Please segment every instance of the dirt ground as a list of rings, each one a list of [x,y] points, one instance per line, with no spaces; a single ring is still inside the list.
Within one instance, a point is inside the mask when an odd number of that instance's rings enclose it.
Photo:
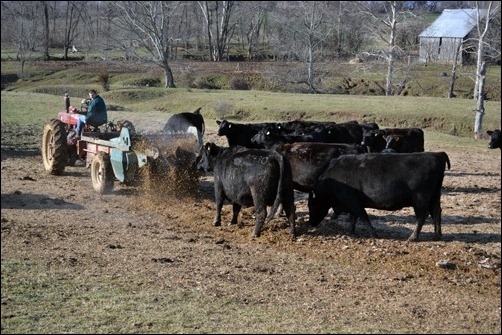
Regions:
[[[357,226],[358,237],[348,235],[348,218],[342,215],[335,221],[326,220],[316,229],[304,224],[308,217],[305,196],[297,194],[297,239],[289,239],[286,218],[278,217],[265,224],[261,238],[251,239],[253,220],[251,208],[245,209],[241,215],[242,226],[213,227],[214,201],[211,175],[201,177],[196,195],[181,197],[116,183],[111,194],[99,195],[92,188],[89,170],[79,161],[75,167],[67,167],[63,176],[50,176],[44,172],[39,147],[41,130],[2,123],[1,134],[1,238],[2,260],[24,258],[51,267],[72,267],[91,278],[106,273],[143,281],[145,286],[195,288],[210,295],[235,297],[244,301],[257,300],[266,305],[285,304],[303,308],[310,319],[321,325],[332,320],[351,329],[350,324],[367,324],[367,332],[438,333],[501,333],[500,285],[501,281],[501,167],[499,150],[450,147],[440,144],[426,143],[426,151],[447,151],[452,167],[445,176],[442,200],[443,241],[432,241],[433,228],[429,217],[417,243],[406,242],[415,225],[412,208],[392,212],[367,210],[380,237],[374,240],[362,225]],[[216,129],[209,124],[205,140],[224,145],[225,141],[214,134]],[[2,315],[13,311],[2,295]],[[231,206],[225,205],[223,219],[229,223]],[[161,270],[159,263],[172,262],[171,271]],[[140,118],[134,121],[139,132],[143,129]],[[322,328],[311,327],[311,332],[323,332]],[[2,327],[2,332],[16,332]]]

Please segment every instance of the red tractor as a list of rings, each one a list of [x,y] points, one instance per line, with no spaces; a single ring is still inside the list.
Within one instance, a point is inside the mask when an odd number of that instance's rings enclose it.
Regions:
[[[65,94],[66,111],[60,112],[57,119],[51,119],[44,129],[42,139],[42,154],[44,167],[47,172],[54,175],[59,175],[63,174],[65,167],[75,165],[77,158],[85,159],[85,165],[90,168],[92,184],[97,193],[106,193],[112,190],[115,179],[124,184],[133,184],[141,179],[140,169],[145,172],[150,185],[162,187],[167,184],[171,188],[175,189],[177,185],[194,185],[198,177],[194,168],[202,137],[194,126],[190,126],[186,132],[163,132],[145,135],[137,134],[132,123],[126,120],[115,123],[111,122],[100,127],[104,128],[86,126],[80,137],[76,136],[76,126],[80,115],[87,112],[87,101],[82,101],[80,110],[70,104],[69,96]],[[147,170],[143,169],[145,165]]]
[[[86,146],[87,142],[76,138],[76,126],[78,122],[79,116],[87,112],[87,100],[82,101],[80,110],[70,104],[70,98],[67,92],[64,97],[66,110],[58,113],[58,118],[52,119],[45,125],[43,133],[41,149],[42,153],[44,167],[47,172],[54,175],[61,175],[66,166],[74,166],[78,158],[84,159],[87,153]],[[110,122],[100,127],[93,127],[86,124],[83,130],[82,136],[102,139],[107,140],[120,136],[120,131],[122,127],[127,127],[131,135],[135,134],[135,130],[133,125],[130,121],[124,120],[116,123]]]

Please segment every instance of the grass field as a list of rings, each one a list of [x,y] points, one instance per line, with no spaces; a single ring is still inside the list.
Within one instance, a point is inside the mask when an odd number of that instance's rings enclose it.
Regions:
[[[109,119],[114,119],[115,111],[133,111],[137,113],[152,113],[165,116],[166,121],[170,114],[194,110],[202,106],[201,111],[207,122],[218,119],[228,119],[238,122],[252,122],[276,120],[291,120],[298,119],[342,122],[350,120],[357,120],[361,122],[375,122],[384,127],[418,127],[447,134],[455,128],[460,136],[468,137],[472,136],[475,114],[475,101],[468,99],[450,99],[419,97],[393,97],[338,95],[316,95],[266,92],[261,91],[204,90],[170,89],[151,88],[138,90],[123,89],[101,93],[109,107]],[[57,113],[64,110],[63,96],[17,91],[2,91],[1,96],[2,101],[1,116],[3,122],[15,122],[22,125],[29,124],[40,127],[50,118],[57,117]],[[486,113],[483,120],[483,129],[500,129],[500,102],[489,100],[486,104]],[[79,108],[81,97],[74,97],[72,103]]]
[[[443,98],[449,79],[440,77],[438,73],[448,71],[448,66],[437,64],[425,67],[415,66],[407,89],[411,92],[419,87],[425,91],[405,96],[401,95],[387,97],[379,95],[351,94],[364,91],[361,87],[371,90],[371,79],[384,78],[385,67],[367,64],[354,66],[346,64],[331,68],[331,81],[345,79],[354,92],[347,94],[310,94],[277,92],[255,89],[242,90],[194,88],[195,83],[211,80],[227,82],[238,73],[257,86],[268,86],[257,81],[264,81],[268,73],[279,73],[290,65],[269,63],[238,63],[239,72],[234,63],[171,62],[178,88],[162,88],[162,70],[152,65],[120,62],[88,62],[64,61],[41,62],[31,61],[26,63],[24,76],[19,80],[19,62],[2,60],[2,106],[1,111],[2,121],[9,121],[40,126],[64,109],[63,94],[69,92],[73,105],[80,107],[80,100],[86,97],[88,88],[96,88],[105,100],[112,120],[115,112],[151,113],[167,117],[174,113],[189,111],[202,107],[201,112],[207,121],[226,118],[238,122],[254,122],[274,120],[283,121],[298,119],[342,122],[352,120],[363,122],[375,122],[384,127],[417,127],[441,133],[451,133],[454,129],[459,136],[472,137],[475,119],[476,101],[466,98]],[[485,100],[486,113],[483,119],[483,130],[500,129],[500,99]],[[487,82],[491,90],[491,95],[500,97],[500,67],[489,67]],[[457,84],[458,92],[472,89],[472,82],[462,75]],[[101,88],[103,77],[107,78],[108,91]],[[473,68],[463,67],[462,72],[472,72]]]

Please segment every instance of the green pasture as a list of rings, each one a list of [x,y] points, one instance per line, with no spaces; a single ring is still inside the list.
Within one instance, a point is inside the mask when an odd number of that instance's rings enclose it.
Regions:
[[[429,131],[447,134],[455,130],[460,137],[472,137],[476,111],[476,102],[471,99],[453,99],[424,97],[329,95],[298,94],[257,91],[209,90],[187,89],[143,88],[145,89],[120,89],[101,93],[112,115],[114,110],[148,114],[165,115],[166,119],[173,113],[192,111],[199,107],[208,124],[213,120],[224,118],[238,122],[286,121],[298,119],[341,122],[351,120],[362,122],[376,122],[382,127],[419,127]],[[17,91],[1,91],[2,104],[1,109],[2,122],[13,122],[23,125],[42,126],[48,119],[57,117],[57,113],[64,110],[63,94],[65,90],[61,89],[60,95]],[[486,111],[483,121],[483,130],[501,129],[500,101],[486,101]],[[70,91],[73,105],[80,106],[80,101],[86,96],[84,86],[74,90],[80,94],[76,96]]]
[[[221,72],[219,64],[209,62],[204,66],[209,70],[204,74],[190,74],[181,70],[187,63],[172,68],[178,88],[165,89],[162,69],[143,63],[109,62],[52,61],[48,62],[29,61],[25,64],[23,77],[19,73],[20,62],[5,59],[10,56],[2,49],[2,69],[1,116],[2,122],[13,122],[22,125],[42,126],[64,109],[64,93],[69,92],[72,105],[78,107],[90,88],[95,88],[104,99],[110,112],[108,117],[113,120],[115,111],[144,115],[153,120],[167,118],[174,113],[192,111],[200,107],[208,126],[215,125],[214,119],[227,119],[237,122],[287,121],[296,119],[341,122],[352,120],[363,122],[375,122],[382,127],[419,127],[430,133],[459,135],[454,137],[472,139],[476,110],[476,101],[462,96],[468,96],[473,85],[468,74],[473,74],[474,67],[465,66],[458,69],[459,78],[455,90],[457,97],[449,99],[445,98],[450,78],[438,75],[449,71],[449,66],[442,64],[431,64],[427,66],[413,65],[408,68],[399,67],[395,77],[406,76],[410,78],[405,89],[411,94],[392,96],[353,94],[321,94],[288,93],[254,89],[245,90],[193,88],[193,82],[203,82],[210,79],[221,83],[222,87],[228,87],[228,72]],[[341,79],[361,87],[374,84],[377,78],[385,78],[385,66],[374,64],[361,64],[353,66],[340,64],[332,69],[331,78],[334,82]],[[501,108],[500,97],[501,67],[488,67],[487,82],[491,98],[485,101],[486,112],[483,119],[483,131],[501,128],[500,112]],[[270,69],[275,64],[268,64],[260,69]],[[249,78],[261,76],[251,73]],[[103,84],[103,77],[107,82],[107,89]]]

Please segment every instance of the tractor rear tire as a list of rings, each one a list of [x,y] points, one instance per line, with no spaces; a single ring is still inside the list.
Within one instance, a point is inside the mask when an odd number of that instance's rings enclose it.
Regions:
[[[91,178],[93,186],[96,192],[102,194],[110,192],[113,188],[113,183],[115,178],[110,160],[109,155],[103,152],[99,152],[93,159],[91,163]]]
[[[66,129],[64,123],[57,119],[51,119],[47,125],[45,125],[43,133],[41,149],[44,167],[47,172],[53,175],[62,175],[69,158],[68,156],[67,137]]]
[[[119,131],[124,127],[128,128],[130,136],[132,136],[136,134],[136,132],[135,127],[131,121],[127,120],[121,120],[117,122],[117,123],[119,130]]]

